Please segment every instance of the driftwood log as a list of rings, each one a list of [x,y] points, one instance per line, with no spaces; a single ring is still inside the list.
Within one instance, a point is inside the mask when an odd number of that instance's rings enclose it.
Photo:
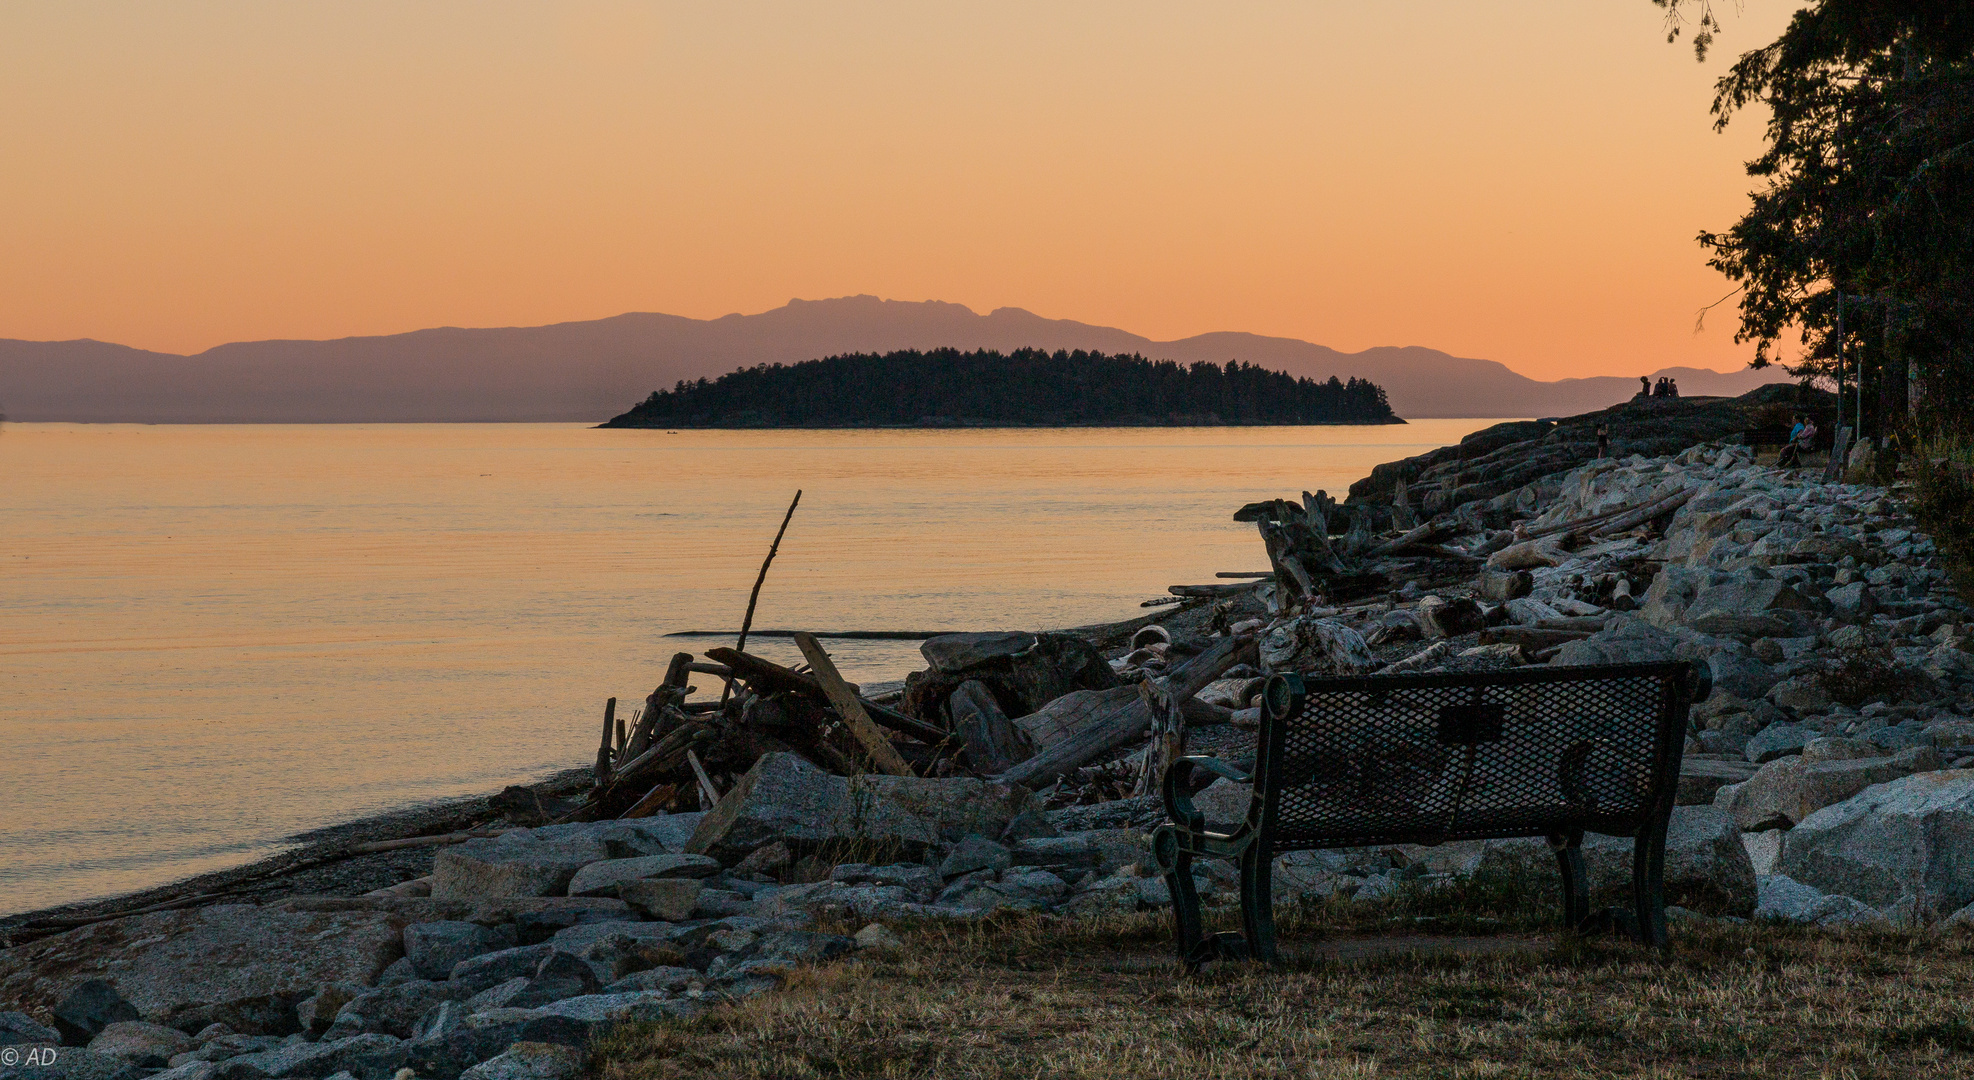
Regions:
[[[1223,637],[1205,651],[1193,657],[1163,679],[1146,680],[1141,686],[1151,718],[1151,744],[1146,753],[1144,769],[1139,778],[1138,795],[1155,793],[1167,767],[1184,755],[1186,732],[1185,704],[1233,665],[1258,659],[1257,639],[1250,635]]]
[[[755,656],[727,648],[715,648],[707,651],[709,657],[732,668],[738,676],[762,693],[789,692],[800,694],[819,702],[828,700],[821,686],[812,678]],[[938,726],[881,705],[861,695],[856,698],[867,714],[875,723],[931,744],[943,742],[949,733]]]
[[[812,635],[798,633],[794,639],[812,669],[814,679],[853,734],[863,746],[878,770],[894,776],[911,776],[915,774],[886,737],[879,731],[857,696],[841,677],[827,653]]]

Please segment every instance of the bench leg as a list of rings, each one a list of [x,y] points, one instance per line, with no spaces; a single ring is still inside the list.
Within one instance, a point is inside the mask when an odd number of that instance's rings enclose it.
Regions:
[[[1563,921],[1566,930],[1579,930],[1589,918],[1589,899],[1586,873],[1581,851],[1581,832],[1567,835],[1552,835],[1547,840],[1557,856],[1562,879],[1562,895]]]
[[[1665,822],[1638,834],[1634,841],[1633,893],[1636,922],[1635,936],[1638,942],[1662,949],[1668,942],[1663,886],[1665,851]]]
[[[1179,958],[1191,970],[1196,969],[1199,962],[1197,957],[1203,934],[1200,902],[1191,872],[1192,855],[1182,850],[1174,857],[1172,870],[1165,878],[1172,903]]]
[[[1272,859],[1260,843],[1252,843],[1243,851],[1240,862],[1241,904],[1249,957],[1267,963],[1274,963],[1278,959],[1272,913]]]

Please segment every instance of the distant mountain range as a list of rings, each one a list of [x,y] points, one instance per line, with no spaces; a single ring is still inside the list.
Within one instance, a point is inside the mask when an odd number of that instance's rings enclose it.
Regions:
[[[536,327],[472,329],[448,328],[336,340],[239,342],[184,357],[94,341],[38,342],[0,339],[0,412],[17,421],[203,422],[602,421],[681,379],[711,378],[751,364],[809,360],[834,354],[948,347],[1008,351],[1024,347],[1097,350],[1188,362],[1238,359],[1298,376],[1370,379],[1384,387],[1394,411],[1406,418],[1547,416],[1582,413],[1626,399],[1637,390],[1636,378],[1596,377],[1545,382],[1527,378],[1494,361],[1457,357],[1425,347],[1377,347],[1349,354],[1297,339],[1221,331],[1162,343],[1124,331],[1003,308],[981,315],[958,303],[890,301],[858,296],[817,301],[796,300],[768,312],[703,320],[647,312]],[[1778,370],[1722,372],[1669,367],[1649,374],[1676,378],[1684,395],[1735,395],[1788,376]]]

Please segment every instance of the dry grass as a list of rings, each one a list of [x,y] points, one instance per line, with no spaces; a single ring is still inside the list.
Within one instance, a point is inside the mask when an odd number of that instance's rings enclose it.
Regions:
[[[1158,1077],[1901,1077],[1974,1077],[1974,935],[1831,933],[1772,926],[1682,925],[1665,955],[1614,940],[1513,932],[1486,938],[1363,930],[1418,919],[1402,905],[1308,910],[1282,920],[1289,960],[1280,969],[1221,964],[1194,978],[1178,974],[1164,917],[1140,915],[1074,920],[1027,916],[972,927],[926,926],[905,930],[906,949],[798,973],[787,987],[687,1023],[626,1027],[598,1045],[598,1070],[604,1079],[823,1077],[1153,1078]]]

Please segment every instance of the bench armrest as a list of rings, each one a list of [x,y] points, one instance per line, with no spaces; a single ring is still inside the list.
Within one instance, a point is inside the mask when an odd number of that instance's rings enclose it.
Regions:
[[[1204,815],[1192,804],[1188,788],[1193,768],[1200,768],[1239,783],[1252,783],[1252,776],[1217,758],[1206,756],[1188,756],[1173,762],[1162,778],[1162,798],[1169,820],[1197,837],[1205,833]]]

